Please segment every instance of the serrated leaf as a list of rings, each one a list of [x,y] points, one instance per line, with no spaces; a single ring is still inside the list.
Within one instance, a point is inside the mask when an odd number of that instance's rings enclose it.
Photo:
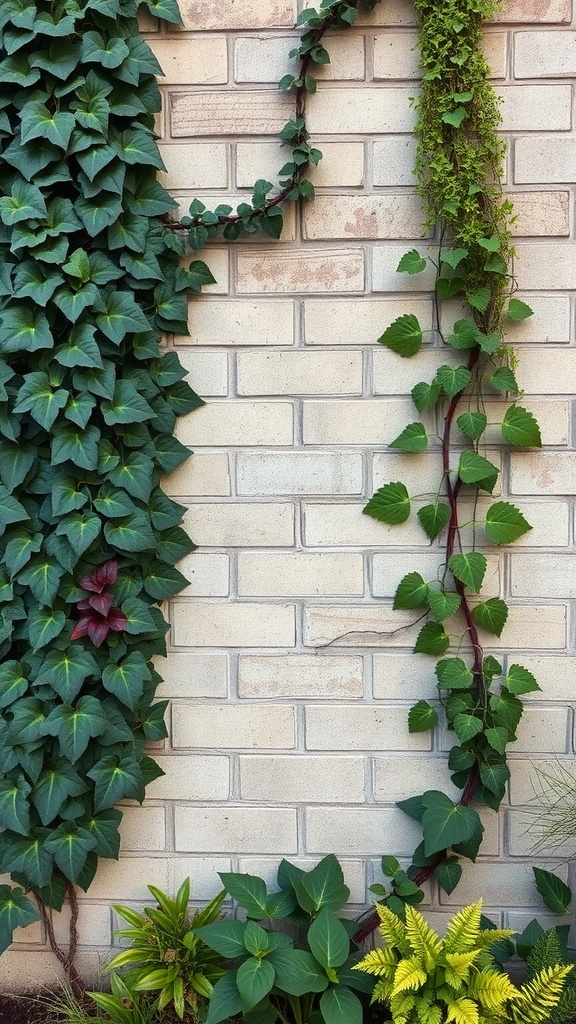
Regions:
[[[454,716],[452,723],[453,727],[458,737],[459,742],[463,743],[467,742],[483,731],[483,724],[481,719],[472,714],[461,713]]]
[[[419,632],[414,648],[414,653],[423,653],[435,655],[441,655],[447,650],[450,644],[450,638],[441,623],[435,622],[427,622]]]
[[[545,905],[554,913],[563,914],[567,913],[572,900],[572,894],[571,890],[560,878],[548,871],[537,867],[533,867],[537,891],[538,891],[544,901]]]
[[[534,675],[522,666],[517,664],[512,664],[509,668],[505,683],[509,692],[517,696],[520,696],[527,693],[537,691],[541,689]]]
[[[415,355],[420,349],[422,342],[422,331],[418,319],[412,314],[404,314],[395,320],[377,341],[401,356],[408,357]]]
[[[488,537],[494,544],[508,544],[518,539],[532,528],[518,509],[509,502],[500,501],[490,506],[486,515],[485,530]]]
[[[539,426],[533,414],[522,407],[514,405],[508,408],[505,414],[501,429],[504,439],[510,444],[523,447],[541,447],[542,441]]]
[[[533,311],[530,306],[522,301],[515,298],[510,298],[507,313],[511,320],[518,322],[528,318],[533,315]]]
[[[427,597],[429,608],[434,618],[439,622],[443,622],[454,615],[460,606],[461,600],[460,596],[456,593],[429,588]]]
[[[404,484],[400,482],[386,484],[378,489],[364,508],[363,513],[389,525],[397,525],[406,521],[410,515],[411,507],[409,494]]]
[[[448,250],[441,254],[440,258],[441,262],[448,264],[454,270],[468,255],[468,250],[464,248],[456,248],[454,249]]]
[[[498,390],[507,391],[516,394],[520,392],[513,372],[507,367],[500,367],[489,379],[489,383]]]
[[[472,374],[465,366],[454,367],[447,365],[443,365],[437,370],[436,379],[441,388],[448,397],[452,398],[464,390],[471,380]]]
[[[437,382],[434,381],[429,384],[422,382],[417,384],[412,388],[411,393],[414,404],[420,413],[432,407],[437,403],[440,393],[440,388]]]
[[[469,305],[478,310],[483,312],[487,309],[492,297],[491,289],[485,286],[480,286],[471,291],[466,293],[466,298]]]
[[[487,601],[475,606],[472,610],[472,616],[477,625],[478,625],[487,631],[500,637],[507,620],[508,614],[508,607],[502,599],[498,598],[491,598]]]
[[[427,265],[427,259],[423,257],[416,249],[412,249],[402,256],[397,267],[397,272],[404,272],[411,275],[419,273],[425,270]]]
[[[428,436],[425,428],[423,424],[419,422],[415,422],[408,425],[401,433],[398,437],[388,444],[388,447],[401,451],[410,452],[419,452],[425,450],[428,444]]]
[[[462,554],[455,554],[450,557],[448,564],[450,569],[455,577],[476,593],[480,592],[487,567],[487,560],[485,556],[478,552],[471,552]]]
[[[484,733],[486,740],[493,750],[500,754],[504,754],[507,744],[511,739],[510,734],[507,729],[501,726],[487,728]]]
[[[449,506],[444,503],[438,502],[434,504],[424,506],[418,510],[417,515],[421,525],[430,540],[434,540],[448,524],[451,514]]]
[[[429,587],[420,574],[416,572],[412,572],[403,577],[398,586],[395,594],[393,606],[394,609],[408,609],[422,607],[426,606],[428,599]]]
[[[413,733],[431,730],[438,724],[438,711],[426,701],[421,700],[409,710],[408,723],[409,732]]]
[[[473,683],[473,676],[463,660],[459,658],[450,658],[439,661],[434,669],[438,680],[438,688],[447,690],[464,689],[470,689]]]
[[[487,417],[483,412],[476,411],[462,413],[457,419],[457,425],[465,436],[472,440],[477,440],[482,434],[486,428],[487,424]]]
[[[461,453],[458,470],[458,474],[463,483],[470,484],[478,483],[499,473],[498,468],[488,460],[473,451],[466,451]]]

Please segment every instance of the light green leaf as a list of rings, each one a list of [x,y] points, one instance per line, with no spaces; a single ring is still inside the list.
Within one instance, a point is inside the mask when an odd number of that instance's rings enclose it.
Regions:
[[[401,356],[408,357],[415,355],[420,349],[422,342],[422,331],[418,319],[412,314],[404,314],[395,320],[377,341]]]
[[[507,544],[516,540],[532,528],[518,509],[509,502],[500,501],[492,505],[488,510],[486,516],[485,530],[488,537],[494,544]]]
[[[462,413],[457,419],[457,425],[465,436],[472,440],[477,440],[482,434],[486,428],[487,424],[487,417],[483,412],[476,411]]]
[[[313,955],[325,970],[342,966],[349,955],[350,942],[347,932],[332,910],[325,906],[314,920],[307,933],[307,941]]]
[[[505,683],[509,692],[517,696],[536,691],[541,689],[533,674],[519,664],[512,664],[509,668]]]
[[[472,616],[477,625],[494,634],[500,638],[508,616],[508,607],[504,601],[498,598],[491,598],[487,601],[475,606],[472,610]]]
[[[443,622],[454,615],[460,607],[461,599],[457,593],[448,592],[429,588],[428,593],[428,604],[433,617],[439,622]]]
[[[379,488],[364,508],[363,512],[380,521],[390,525],[397,525],[406,521],[410,514],[411,508],[410,499],[405,485],[400,482],[385,485]]]
[[[440,258],[441,262],[445,263],[454,269],[468,256],[468,250],[464,248],[458,248],[454,249],[448,250],[441,254]]]
[[[426,701],[421,700],[410,709],[408,717],[408,727],[410,733],[428,731],[434,728],[438,722],[438,711]]]
[[[425,270],[427,265],[427,259],[423,257],[416,249],[412,249],[402,256],[397,267],[397,272],[404,272],[411,275],[419,273]]]
[[[487,728],[484,733],[487,741],[494,751],[500,754],[504,754],[507,743],[512,739],[507,729],[501,726],[496,727]]]
[[[486,310],[490,302],[492,295],[491,289],[486,286],[480,286],[471,291],[466,293],[466,299],[470,306],[482,312]]]
[[[471,552],[462,554],[455,554],[450,557],[448,565],[454,576],[474,592],[478,593],[481,589],[487,566],[487,560],[485,556],[477,552]]]
[[[459,658],[450,658],[439,661],[434,669],[438,680],[438,689],[452,690],[459,689],[468,689],[472,687],[473,681],[473,676],[463,660]]]
[[[461,106],[457,106],[454,111],[444,113],[442,116],[442,121],[456,128],[458,128],[467,115],[467,110]]]
[[[510,319],[514,321],[521,321],[528,318],[533,315],[533,311],[530,306],[522,301],[515,298],[510,298],[507,313]]]
[[[455,322],[453,333],[446,338],[447,343],[455,348],[464,350],[473,348],[477,344],[478,340],[479,329],[473,320],[469,318],[464,318]]]
[[[508,408],[505,414],[501,429],[505,441],[516,446],[527,447],[541,447],[542,441],[539,426],[533,414],[524,408],[515,405]]]
[[[454,367],[447,365],[443,365],[437,370],[436,379],[438,383],[446,395],[451,398],[460,393],[470,383],[472,375],[470,371],[464,366]]]
[[[415,422],[408,425],[395,440],[389,443],[388,447],[401,451],[410,452],[419,452],[425,450],[428,444],[428,437],[424,425],[419,422]]]

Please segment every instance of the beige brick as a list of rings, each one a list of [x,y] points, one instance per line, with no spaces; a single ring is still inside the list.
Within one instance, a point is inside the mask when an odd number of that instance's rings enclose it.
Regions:
[[[165,143],[160,145],[160,153],[167,170],[160,173],[159,178],[164,187],[171,192],[177,189],[226,188],[228,178],[226,145],[219,143],[202,144],[200,143],[184,144]]]
[[[48,991],[65,986],[67,980],[64,971],[52,952],[35,950],[32,961],[30,951],[26,949],[9,949],[3,954],[2,977],[0,984],[0,991],[12,994],[29,992],[35,997],[42,991]],[[84,981],[91,985],[101,984],[101,964],[97,953],[80,952],[75,961],[75,966]]]
[[[535,137],[521,137],[516,140],[514,148],[515,160],[514,179],[516,183],[571,183],[576,175],[576,140],[572,137],[559,137],[555,135],[542,135]]]
[[[201,546],[232,547],[260,547],[291,546],[294,541],[294,507],[287,503],[264,504],[248,503],[197,504],[192,507],[189,518],[192,532]]]
[[[366,869],[365,864],[361,859],[340,861],[345,881],[350,890],[349,903],[360,904],[366,902]],[[267,884],[269,891],[277,890],[278,861],[273,859],[241,857],[239,864],[241,871],[263,878]],[[310,871],[317,862],[317,858],[305,858],[300,856],[290,858],[290,862],[306,871]]]
[[[238,556],[238,592],[240,596],[302,596],[325,595],[360,596],[364,593],[363,560],[361,553],[316,553],[312,554],[301,552],[277,553],[244,552]]]
[[[537,23],[561,23],[570,22],[572,14],[572,5],[571,0],[506,0],[503,11],[494,15],[495,21],[512,23],[516,22]]]
[[[144,807],[128,807],[122,808],[122,819],[120,830],[122,851],[141,851],[146,852],[163,851],[166,846],[165,811],[163,807],[152,806]]]
[[[543,445],[564,445],[568,444],[569,426],[569,404],[561,401],[539,401],[532,399],[520,398],[521,407],[526,409],[534,415],[539,424]],[[488,418],[488,425],[483,435],[483,443],[494,444],[502,443],[501,425],[506,411],[510,406],[510,401],[483,402],[482,409]],[[463,443],[464,437],[456,426],[453,436]],[[524,384],[523,375],[521,371],[516,373],[520,386],[524,391]],[[530,392],[530,387],[525,389]]]
[[[563,753],[567,752],[568,736],[568,709],[559,707],[527,707],[517,730],[517,740],[514,746],[514,753]]]
[[[181,704],[172,704],[172,721],[173,747],[178,748],[183,747],[237,749],[251,748],[266,749],[289,749],[295,746],[295,731],[294,708],[283,705],[257,704],[253,705],[205,704],[192,707]]]
[[[567,552],[563,554],[548,554],[544,557],[540,554],[519,554],[515,552],[510,555],[511,573],[511,596],[555,597],[559,595],[567,599],[576,597],[576,578],[574,573],[573,556]]]
[[[182,0],[180,8],[185,28],[195,30],[214,30],[234,29],[292,27],[296,16],[296,5],[294,0],[269,0],[265,6],[258,0]]]
[[[377,292],[409,292],[434,291],[436,269],[430,261],[426,270],[416,276],[397,272],[397,267],[401,258],[410,247],[405,242],[404,245],[394,244],[373,247],[373,280],[372,291]],[[423,256],[435,256],[434,250],[421,244],[418,249]],[[406,313],[406,304],[404,303],[402,312]],[[412,312],[412,299],[409,312]]]
[[[373,143],[373,178],[375,186],[394,186],[401,185],[414,186],[416,181],[414,170],[416,155],[416,138],[412,135],[390,135]]]
[[[194,390],[204,398],[211,397],[225,397],[228,393],[228,356],[226,352],[198,350],[189,347],[178,350],[178,354],[181,362],[188,372],[189,376],[189,381]]]
[[[532,528],[514,543],[514,550],[519,547],[539,548],[562,547],[568,545],[569,523],[569,511],[566,503],[558,502],[527,502],[523,499],[517,506]],[[474,520],[482,522],[491,503],[491,499],[483,499],[477,505],[475,511],[472,503],[462,503],[460,520],[467,523],[461,529],[462,541],[465,547],[472,545],[472,525]],[[482,534],[476,531],[476,543],[483,544]]]
[[[358,142],[322,142],[320,147],[324,157],[316,168],[310,166],[306,176],[318,187],[334,186],[339,187],[361,187],[364,183],[364,145]],[[274,178],[288,154],[281,151],[276,143],[252,143],[238,143],[236,150],[236,183],[239,188],[250,187],[260,177]]]
[[[574,390],[574,381],[576,377],[576,350],[550,346],[546,348],[545,359],[540,349],[525,350],[522,354],[518,370],[518,381],[522,388],[529,394],[572,395]],[[564,402],[559,404],[564,407]]]
[[[537,605],[530,606],[517,604],[510,606],[508,619],[501,638],[495,638],[481,630],[481,638],[484,645],[501,651],[507,649],[523,650],[529,647],[550,650],[562,650],[566,644],[566,610],[565,606]]]
[[[305,321],[306,343],[310,345],[374,345],[388,325],[399,316],[406,312],[406,301],[390,299],[362,299],[348,300],[335,298],[329,301],[323,300],[309,300],[305,302]],[[430,302],[421,298],[411,300],[410,309],[423,323],[431,322],[432,307]],[[395,266],[402,254],[399,249]]]
[[[515,33],[514,38],[515,49],[514,72],[516,78],[528,78],[573,77],[576,57],[576,32],[556,31],[529,31]]]
[[[293,405],[289,402],[242,402],[237,400],[232,402],[212,402],[179,419],[176,431],[177,438],[185,444],[217,446],[290,445],[293,441]]]
[[[298,350],[291,352],[243,352],[238,355],[237,366],[237,386],[239,395],[361,394],[363,383],[363,366],[362,353],[353,351],[333,352]]]
[[[541,693],[537,692],[523,696],[523,701],[534,702],[538,703],[542,700],[547,701],[559,701],[570,702],[574,696],[573,681],[576,671],[576,657],[523,654],[520,659],[522,665],[534,674],[542,689]]]
[[[241,756],[239,760],[240,772],[240,790],[241,798],[248,801],[264,801],[269,804],[282,803],[364,803],[364,759],[360,757],[309,757],[297,755],[279,757]]]
[[[482,897],[484,901],[484,912],[490,916],[490,908],[538,906],[542,903],[536,889],[531,864],[508,864],[501,862],[478,861],[473,865],[464,860],[462,877],[455,891],[449,895],[441,891],[440,898],[441,904],[454,907],[473,902]]]
[[[400,580],[409,572],[418,572],[423,575],[427,582],[433,583],[442,577],[445,556],[443,552],[428,554],[412,554],[403,552],[397,554],[377,553],[372,556],[373,574],[373,596],[393,598]],[[492,596],[500,592],[500,559],[497,555],[488,558],[488,565],[481,592],[482,596]]]
[[[418,33],[414,31],[388,31],[379,33],[374,36],[374,79],[378,80],[395,79],[418,79],[421,75],[419,55],[417,48]]]
[[[194,303],[194,313],[190,325],[190,344],[232,346],[253,345],[293,345],[293,303],[288,301],[243,300],[229,301],[214,300]]]
[[[178,602],[173,606],[174,646],[223,647],[290,647],[294,645],[295,633],[294,607],[289,605],[244,603],[230,604],[198,604]]]
[[[80,895],[80,911],[78,922],[80,944],[86,946],[103,946],[109,948],[112,944],[112,923],[110,911],[106,905],[90,903]],[[52,920],[57,941],[62,945],[67,945],[70,938],[69,926],[70,922],[69,906],[65,905],[60,912],[53,912]],[[120,920],[117,927],[121,927]]]
[[[227,42],[225,36],[204,34],[196,37],[192,36],[177,38],[161,38],[151,39],[149,43],[163,70],[162,85],[207,85],[222,84],[228,82],[227,51]]]
[[[230,483],[227,453],[195,453],[191,459],[185,463],[175,472],[163,480],[162,487],[167,494],[173,496],[226,496],[230,494]]]
[[[539,817],[545,818],[546,812],[543,807],[535,806],[529,809],[507,812],[507,819],[509,836],[508,853],[510,857],[530,857],[532,861],[539,856],[548,856],[552,855],[556,858],[571,859],[573,852],[574,845],[572,837],[563,842],[549,840],[545,841],[542,834],[546,822]],[[538,840],[543,839],[544,847],[539,846]]]
[[[297,852],[297,823],[296,810],[292,808],[269,808],[227,805],[219,808],[175,807],[176,851],[230,853],[234,855],[243,853],[274,854],[288,856]]]
[[[517,217],[512,229],[515,236],[568,236],[570,232],[570,194],[566,192],[514,192],[510,196],[514,204],[514,210]]]
[[[222,890],[222,884],[217,872],[227,872],[231,870],[232,864],[230,858],[220,857],[204,857],[173,855],[169,863],[170,881],[170,891],[175,893],[186,878],[191,878],[191,900],[196,901],[200,900],[205,901],[210,900]]]
[[[205,249],[202,253],[202,257],[215,279],[214,283],[203,286],[202,295],[228,295],[230,288],[229,250],[216,246]],[[193,319],[197,296],[193,296],[189,301],[188,308],[189,320]],[[188,266],[191,262],[188,258],[184,258],[184,266]]]
[[[340,807],[335,818],[334,807],[310,807],[305,810],[306,830],[306,848],[309,853],[328,854],[337,846],[339,853],[345,855],[381,855],[384,843],[387,853],[399,857],[410,857],[421,840],[421,827],[397,809],[367,806],[362,808]]]
[[[373,691],[375,699],[403,700],[416,701],[422,699],[430,700],[438,697],[437,679],[434,673],[434,665],[429,657],[425,655],[386,653],[384,654],[375,654],[373,660]]]
[[[364,501],[360,504],[328,504],[312,503],[304,505],[304,513],[305,545],[315,547],[360,547],[421,545],[427,547],[429,543],[418,522],[413,517],[405,523],[398,526],[388,526],[362,513]]]
[[[421,200],[416,195],[350,196],[320,196],[304,209],[304,237],[308,239],[348,239],[425,238],[429,233],[423,227],[424,214]]]
[[[234,55],[235,77],[236,82],[261,83],[276,83],[287,73],[296,74],[298,69],[297,61],[289,59],[288,54],[297,45],[294,35],[276,37],[266,34],[257,36],[241,37],[236,40]],[[330,64],[322,68],[320,77],[332,80],[363,80],[365,71],[364,38],[359,35],[349,35],[343,39],[337,36],[325,39],[330,55]],[[315,67],[313,72],[316,77],[319,73]]]
[[[536,131],[569,130],[571,126],[571,93],[569,85],[547,85],[527,86],[503,86],[499,91],[502,98],[502,130],[507,131]]]
[[[557,296],[551,297],[540,294],[534,296],[523,294],[516,295],[529,303],[535,314],[524,321],[508,325],[507,334],[507,340],[515,345],[527,343],[565,343],[569,341],[570,331],[570,318],[569,301],[567,296]],[[522,365],[522,354],[520,355]]]
[[[224,654],[186,654],[170,652],[165,659],[156,659],[155,666],[164,678],[157,691],[157,697],[226,697],[228,690],[228,657]]]
[[[572,245],[564,242],[548,242],[544,243],[519,243],[516,247],[517,258],[515,268],[519,289],[564,290],[572,289],[574,282],[574,255]]]
[[[419,627],[414,625],[415,616],[406,612],[393,611],[390,605],[380,604],[370,605],[347,605],[310,607],[305,610],[305,644],[312,647],[337,646],[368,647],[388,646],[413,647]]]
[[[239,495],[360,494],[363,488],[361,454],[333,452],[292,452],[288,454],[258,454],[240,453],[237,458],[238,491]]]
[[[147,797],[159,800],[192,800],[201,801],[224,800],[229,799],[230,781],[230,762],[228,757],[215,755],[156,755],[155,760],[165,774],[147,787]],[[174,717],[177,721],[180,709],[186,705],[174,704]]]
[[[555,784],[554,780],[558,778],[573,777],[576,785],[576,765],[572,756],[561,758],[550,759],[529,757],[529,759],[523,758],[511,757],[509,763],[511,772],[510,787],[510,803],[517,806],[531,804],[535,815],[541,807],[541,797]],[[525,820],[526,828],[531,820],[527,816]]]
[[[407,707],[399,707],[386,703],[381,705],[365,706],[340,706],[330,707],[319,705],[306,708],[306,750],[431,750],[431,733],[409,733],[406,725]]]
[[[344,88],[332,89],[328,86],[320,85],[318,92],[308,107],[308,128],[312,134],[382,134],[386,132],[408,132],[412,130],[415,122],[415,114],[410,105],[410,97],[414,88],[377,87],[369,88]]]
[[[181,592],[182,596],[211,597],[221,597],[228,596],[230,589],[229,579],[230,573],[229,556],[222,554],[207,554],[194,552],[179,563],[179,568],[189,581],[189,585]]]
[[[293,115],[293,99],[286,94],[273,90],[246,92],[204,92],[200,90],[193,92],[171,92],[169,98],[170,133],[173,138],[232,135],[278,135],[285,122]]]
[[[374,454],[373,465],[374,488],[378,487],[389,481],[402,480],[411,495],[418,495],[421,500],[428,501],[434,498],[440,485],[438,455],[430,453],[411,454],[408,460],[404,454],[387,451]],[[483,455],[501,469],[501,452],[493,449],[483,451]],[[458,457],[457,452],[453,451],[453,462],[457,467]],[[493,497],[499,493],[498,483],[493,491]],[[400,527],[393,527],[390,532],[404,528],[404,524]]]
[[[481,43],[482,50],[489,66],[492,78],[504,78],[506,74],[507,44],[507,38],[506,33],[500,32],[488,31],[484,33]]]
[[[407,400],[374,399],[348,400],[307,401],[303,402],[303,431],[304,443],[324,445],[335,444],[369,445],[390,443],[401,431],[410,420],[412,411],[411,403]]]
[[[400,757],[386,756],[378,756],[374,758],[374,796],[377,801],[388,802],[406,799],[426,789],[439,789],[456,801],[461,792],[450,783],[450,773],[446,756],[433,756],[427,755],[426,758],[409,756]],[[407,732],[407,722],[405,728]]]
[[[444,364],[453,365],[461,365],[465,360],[460,352],[454,351],[447,347],[442,348],[425,347],[418,353],[418,359],[404,359],[384,346],[380,346],[373,351],[373,389],[375,395],[407,395],[417,382],[433,380],[439,366]],[[418,415],[414,406],[411,402],[409,415],[414,417]]]
[[[148,857],[124,855],[117,861],[101,860],[95,878],[90,887],[90,898],[97,900],[113,900],[118,903],[130,900],[151,900],[147,887],[150,882],[166,892],[168,886],[168,861],[166,856]]]
[[[530,494],[571,495],[576,494],[576,453],[553,453],[549,452],[525,453],[514,452],[511,456],[511,494]]]
[[[383,26],[405,26],[416,25],[418,21],[418,16],[410,0],[392,0],[384,4],[379,4],[371,11],[361,12],[356,23],[360,25]],[[303,6],[314,6],[313,0],[304,0]]]
[[[281,249],[264,250],[240,250],[238,254],[238,293],[261,292],[324,292],[332,290],[347,292],[362,291],[364,286],[364,268],[363,253],[361,249],[331,249],[315,250]]]
[[[281,697],[346,699],[363,697],[363,659],[357,656],[341,657],[306,655],[291,655],[258,657],[241,655],[239,661],[238,693],[240,697]]]

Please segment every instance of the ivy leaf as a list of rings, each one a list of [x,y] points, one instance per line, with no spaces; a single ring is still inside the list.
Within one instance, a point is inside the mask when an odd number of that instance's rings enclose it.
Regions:
[[[472,714],[460,713],[455,716],[452,723],[458,737],[459,742],[463,743],[467,742],[483,731],[483,724],[481,719]]]
[[[58,705],[51,711],[46,720],[44,728],[47,733],[58,738],[61,754],[74,764],[85,751],[91,739],[102,734],[108,725],[100,701],[88,694],[79,699],[75,705]]]
[[[115,756],[108,756],[101,759],[87,774],[95,783],[94,800],[95,811],[100,811],[108,808],[125,798],[132,799],[139,799],[143,784],[143,778],[142,771],[138,763],[130,758],[119,758]]]
[[[52,765],[44,768],[34,786],[31,799],[39,815],[43,825],[48,825],[59,813],[66,799],[71,796],[76,796],[86,791],[87,787],[71,764],[64,758],[60,758]]]
[[[96,321],[99,328],[114,344],[119,344],[128,333],[138,333],[150,331],[150,323],[130,293],[123,291],[113,291],[104,297],[103,302],[105,309],[103,313],[97,316]]]
[[[23,144],[38,138],[45,139],[62,150],[66,151],[72,133],[76,125],[76,119],[72,113],[65,111],[57,111],[52,114],[40,100],[33,100],[27,102],[22,109],[21,118],[21,139]]]
[[[79,557],[88,549],[100,534],[102,524],[98,516],[88,511],[73,511],[62,519],[55,530],[57,536],[65,536],[76,553]]]
[[[66,623],[66,616],[63,611],[47,608],[39,609],[30,611],[27,627],[28,636],[31,643],[33,651],[37,651],[44,647],[61,633]]]
[[[77,884],[89,852],[96,847],[96,839],[92,834],[73,822],[63,822],[44,840],[45,849],[54,856],[55,862],[65,876],[73,882]]]
[[[144,398],[138,392],[134,384],[127,380],[119,380],[116,384],[113,398],[109,400],[104,400],[101,407],[104,421],[109,425],[143,422],[154,417],[154,412]]]
[[[566,914],[572,901],[572,894],[571,890],[560,878],[548,871],[537,867],[533,867],[536,885],[537,890],[543,899],[545,904],[553,913]]]
[[[401,451],[410,452],[419,452],[425,450],[428,444],[428,437],[424,425],[419,422],[415,422],[408,425],[395,440],[389,443],[388,447]]]
[[[50,430],[60,411],[66,405],[69,395],[67,390],[60,388],[53,390],[48,377],[46,373],[38,371],[24,375],[24,382],[19,390],[14,408],[14,413],[21,413],[29,411],[34,420],[40,424],[46,430]]]
[[[363,513],[389,525],[397,525],[403,523],[409,518],[411,507],[409,494],[404,484],[400,482],[386,484],[378,489],[364,508]]]
[[[474,592],[478,593],[481,589],[487,566],[487,560],[485,556],[478,552],[470,552],[462,554],[455,554],[450,557],[448,564],[451,571],[456,578]]]
[[[429,588],[428,593],[428,603],[431,613],[438,622],[443,622],[454,615],[460,606],[461,598],[457,593],[447,592],[440,590]]]
[[[131,515],[105,523],[104,528],[104,534],[107,542],[113,547],[122,552],[126,551],[130,552],[147,551],[153,550],[156,546],[156,540],[146,515],[137,509]]]
[[[435,655],[441,655],[447,650],[450,644],[450,639],[441,623],[435,622],[427,622],[420,631],[415,644],[414,653],[423,653]]]
[[[424,849],[426,856],[432,856],[437,853],[471,839],[478,829],[483,830],[477,811],[469,807],[454,803],[448,796],[441,792],[432,790],[424,793],[422,797],[425,809],[422,819],[424,838]]]
[[[513,372],[507,367],[500,367],[489,379],[489,383],[498,390],[507,391],[516,394],[520,392]]]
[[[486,459],[472,451],[466,451],[461,454],[459,465],[458,474],[463,483],[470,484],[477,483],[498,474],[498,468]]]
[[[154,631],[156,627],[148,605],[138,598],[129,598],[123,602],[122,609],[128,620],[124,631],[133,635]]]
[[[432,729],[438,724],[438,713],[436,709],[430,705],[427,701],[421,700],[409,710],[408,723],[409,732],[413,733],[427,731]]]
[[[157,560],[149,566],[143,580],[145,592],[156,601],[162,601],[167,600],[179,593],[188,585],[188,581],[180,571]]]
[[[402,256],[397,267],[397,272],[404,272],[413,275],[421,272],[425,270],[427,265],[427,259],[423,257],[416,249],[412,249]]]
[[[101,34],[95,31],[83,32],[82,39],[81,59],[85,63],[96,63],[107,69],[117,68],[126,58],[129,54],[129,49],[123,39],[112,36],[110,40],[106,41]]]
[[[461,431],[471,440],[477,440],[482,434],[486,428],[487,424],[487,417],[483,412],[476,411],[462,413],[457,419],[457,424]]]
[[[39,350],[53,347],[54,339],[47,319],[43,312],[36,307],[31,305],[26,307],[20,306],[4,310],[1,315],[0,340],[0,353],[13,353],[21,351],[32,352]]]
[[[536,691],[541,689],[532,673],[523,667],[517,664],[512,664],[509,668],[505,683],[509,692],[517,696]]]
[[[441,254],[440,258],[441,262],[448,264],[454,270],[468,255],[468,250],[464,248],[457,248],[455,249],[448,250]]]
[[[448,894],[454,890],[461,878],[462,872],[462,867],[455,856],[449,856],[442,860],[435,869],[434,874],[441,888]]]
[[[171,565],[174,565],[187,555],[196,549],[196,546],[186,532],[179,527],[175,527],[163,532],[158,543],[157,554],[159,559]]]
[[[108,475],[109,481],[116,486],[122,488],[132,496],[147,502],[150,496],[153,465],[152,460],[141,452],[132,452],[115,468]]]
[[[404,314],[395,320],[377,341],[401,356],[408,357],[415,355],[421,347],[423,333],[418,320],[413,314]]]
[[[79,644],[71,644],[64,651],[52,650],[44,655],[42,665],[35,680],[35,686],[50,685],[66,704],[70,704],[76,697],[80,691],[86,679],[99,674],[99,667],[91,653],[84,650]]]
[[[494,634],[500,638],[508,616],[508,607],[504,601],[498,598],[490,598],[489,600],[480,604],[475,606],[472,610],[472,617],[477,624],[489,632]]]
[[[464,689],[470,689],[473,683],[473,676],[463,660],[459,658],[450,658],[439,661],[434,669],[438,680],[438,688],[447,690]]]
[[[36,186],[17,179],[12,186],[10,195],[0,198],[0,221],[9,226],[32,219],[41,219],[46,216],[47,210],[45,201],[41,191]]]
[[[500,501],[492,505],[488,510],[486,515],[485,530],[488,537],[494,544],[508,544],[516,540],[532,528],[517,508],[509,502]]]
[[[11,524],[29,520],[29,516],[24,506],[8,491],[6,487],[0,484],[0,534],[4,532],[4,528]]]
[[[54,357],[57,362],[66,367],[89,367],[102,368],[103,364],[98,345],[95,339],[95,327],[86,323],[79,323],[74,325],[68,334],[66,342],[55,350]]]
[[[450,508],[446,503],[436,502],[435,504],[427,505],[418,510],[417,516],[423,529],[430,540],[434,540],[444,529],[447,525],[450,519]]]
[[[414,404],[420,413],[432,407],[437,403],[440,393],[440,388],[437,382],[434,381],[429,384],[422,382],[415,385],[411,392],[412,397]]]
[[[541,447],[542,441],[539,426],[533,414],[520,406],[511,406],[506,411],[501,429],[504,439],[510,444],[523,447]]]
[[[416,572],[412,572],[403,577],[398,586],[395,594],[393,606],[394,609],[409,609],[426,606],[428,599],[429,587],[420,574]]]
[[[455,367],[444,365],[437,370],[436,377],[438,383],[444,392],[449,398],[453,398],[463,390],[470,382],[472,376],[470,371],[464,366]]]
[[[93,815],[88,819],[82,819],[80,823],[96,838],[95,852],[100,857],[118,859],[120,840],[118,829],[122,818],[121,812],[113,808],[109,808]]]
[[[518,322],[528,318],[533,315],[533,311],[530,306],[522,301],[515,298],[510,298],[507,313],[511,320]]]
[[[17,578],[18,582],[28,586],[41,607],[51,606],[57,594],[63,573],[62,567],[48,557],[39,555],[32,558],[25,569],[20,572]]]
[[[13,660],[9,660],[0,665],[0,708],[4,708],[9,706],[25,694],[28,688],[28,680],[23,666],[20,662]]]
[[[134,651],[119,663],[106,666],[102,674],[102,682],[105,688],[111,693],[123,704],[133,710],[142,696],[145,682],[150,681],[151,673],[143,654],[138,651]]]
[[[27,799],[31,791],[31,787],[23,775],[19,774],[14,778],[8,778],[0,779],[0,826],[21,835],[28,836],[30,831],[30,807]]]
[[[0,885],[0,952],[5,951],[12,942],[14,930],[19,927],[23,927],[40,919],[39,913],[20,888],[12,888],[7,885]]]
[[[83,430],[72,423],[59,423],[54,426],[52,445],[52,465],[58,465],[70,460],[75,466],[90,470],[96,470],[98,461],[98,441],[100,437],[100,431],[94,426],[89,426]]]

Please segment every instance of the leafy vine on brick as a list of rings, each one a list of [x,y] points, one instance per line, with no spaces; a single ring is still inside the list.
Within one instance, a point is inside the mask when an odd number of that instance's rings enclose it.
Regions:
[[[191,454],[173,435],[176,418],[203,403],[183,380],[186,374],[174,351],[161,352],[160,335],[187,331],[187,294],[213,279],[203,262],[182,265],[185,243],[164,222],[176,204],[155,178],[162,165],[154,134],[154,113],[160,110],[159,65],[136,27],[137,0],[2,0],[0,16],[0,494],[0,872],[8,872],[18,887],[0,886],[0,951],[9,945],[14,929],[39,917],[26,893],[35,896],[53,949],[75,984],[77,887],[88,889],[100,857],[117,858],[121,812],[113,806],[125,798],[143,801],[146,786],[160,771],[145,753],[145,742],[165,737],[164,702],[153,702],[159,677],[150,659],[165,652],[166,623],[158,606],[187,583],[174,564],[195,547],[180,525],[184,509],[164,494],[159,481]],[[73,909],[70,945],[65,950],[56,943],[49,908],[59,910],[67,896]],[[179,22],[175,0],[147,0],[152,15]]]

